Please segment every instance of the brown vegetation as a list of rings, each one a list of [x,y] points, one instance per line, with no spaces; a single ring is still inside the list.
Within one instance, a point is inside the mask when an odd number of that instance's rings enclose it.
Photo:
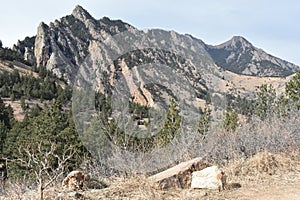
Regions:
[[[98,180],[104,182],[110,187],[102,189],[89,189],[85,191],[79,190],[77,192],[81,199],[296,199],[296,195],[300,195],[300,188],[296,187],[300,177],[300,159],[299,144],[299,133],[294,131],[298,130],[299,123],[297,123],[299,119],[298,115],[293,115],[288,120],[282,120],[275,117],[267,123],[254,120],[251,124],[246,124],[237,128],[237,132],[223,132],[219,130],[212,133],[213,138],[220,138],[213,143],[210,137],[205,144],[213,147],[207,146],[203,147],[211,150],[206,152],[204,162],[208,162],[219,165],[225,173],[227,177],[227,183],[223,191],[202,189],[195,190],[178,188],[176,189],[162,189],[154,182],[149,180],[146,175],[115,176],[107,178],[95,175],[103,172],[96,172],[97,168],[89,168]],[[37,190],[28,189],[26,182],[20,181],[20,183],[11,184],[7,183],[6,199],[37,199]],[[54,199],[61,193],[62,189],[59,185],[53,184],[53,186],[44,191],[44,195],[45,199]],[[203,148],[198,150],[203,152]]]

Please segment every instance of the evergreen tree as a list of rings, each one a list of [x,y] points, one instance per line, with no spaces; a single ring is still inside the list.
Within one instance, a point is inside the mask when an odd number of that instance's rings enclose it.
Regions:
[[[168,111],[166,117],[161,133],[157,136],[158,142],[161,146],[165,146],[166,144],[170,143],[172,139],[176,136],[177,132],[180,127],[181,123],[181,118],[179,114],[179,112],[180,112],[176,103],[174,99],[171,99]]]
[[[238,125],[238,115],[235,111],[231,111],[227,110],[225,114],[224,125],[224,127],[227,132],[231,131],[235,131]]]
[[[285,89],[287,97],[291,100],[295,102],[299,102],[300,98],[300,72],[298,72],[293,78],[291,81],[286,84],[286,88]]]
[[[15,101],[15,95],[16,94],[12,93],[10,94],[10,98],[12,102]]]
[[[8,132],[11,127],[11,123],[13,116],[12,112],[13,112],[11,107],[9,106],[5,106],[5,104],[1,98],[0,96],[0,158],[3,154],[3,151],[4,145],[6,141],[7,135]]]
[[[259,88],[259,90],[256,95],[255,104],[255,108],[254,113],[258,116],[263,120],[264,120],[269,116],[273,114],[274,114],[276,103],[276,94],[275,90],[272,85],[268,85],[264,84]]]
[[[18,158],[20,153],[20,149],[25,149],[29,146],[34,153],[38,148],[38,144],[42,143],[41,150],[38,150],[38,152],[45,152],[49,151],[53,144],[55,145],[55,154],[60,155],[65,151],[65,149],[71,146],[76,149],[76,156],[70,160],[71,166],[70,170],[74,167],[81,163],[83,155],[87,153],[77,134],[74,123],[68,115],[68,114],[63,111],[62,107],[58,102],[54,102],[50,107],[38,113],[33,113],[29,112],[28,116],[23,122],[19,122],[15,124],[12,130],[8,133],[8,137],[6,141],[5,148],[5,155],[10,158],[14,159]],[[28,172],[24,171],[16,165],[11,166],[11,173],[17,176],[21,175]],[[53,160],[53,165],[54,167],[57,161]]]
[[[10,112],[12,112],[8,110],[11,110],[7,108],[9,107],[6,107],[4,102],[0,96],[0,122],[3,122],[6,127],[10,128],[11,124],[10,123]]]
[[[23,111],[26,111],[27,105],[26,107],[25,97],[22,97],[20,103],[21,107]]]
[[[2,155],[3,157],[3,153],[4,143],[5,145],[7,135],[8,129],[4,122],[2,121],[0,121],[0,159]]]
[[[201,136],[203,141],[204,139],[205,141],[205,139],[208,133],[210,126],[210,112],[206,106],[204,109],[204,110],[201,115],[199,121],[198,128],[198,132]]]

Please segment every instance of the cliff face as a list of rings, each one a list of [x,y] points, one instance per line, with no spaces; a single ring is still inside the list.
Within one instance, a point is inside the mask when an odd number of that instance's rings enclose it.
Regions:
[[[189,36],[161,30],[150,30],[146,32],[133,29],[109,37],[99,42],[95,40],[90,43],[89,48],[89,55],[84,62],[81,69],[80,74],[98,89],[103,92],[113,87],[123,87],[119,89],[129,91],[130,97],[135,102],[144,105],[156,106],[154,102],[166,102],[172,98],[178,101],[182,98],[186,99],[185,104],[197,106],[197,99],[207,99],[208,87],[218,82],[221,78],[220,70],[214,63],[206,52],[202,43]],[[215,81],[206,82],[213,78]]]
[[[109,35],[113,35],[131,28],[131,26],[118,20],[116,21],[112,21],[107,18],[105,18],[98,20],[94,19],[88,12],[78,5],[71,14],[47,25],[42,22],[37,29],[37,35],[35,36],[35,40],[31,57],[33,57],[35,62],[38,67],[44,67],[55,72],[59,76],[63,77],[70,81],[71,81],[77,69],[86,57],[90,54],[89,49],[90,44],[94,41],[100,42],[100,41],[105,39]]]

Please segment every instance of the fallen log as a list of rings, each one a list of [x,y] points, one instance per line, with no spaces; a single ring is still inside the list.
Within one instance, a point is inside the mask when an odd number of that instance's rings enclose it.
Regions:
[[[154,175],[149,177],[148,179],[152,182],[158,183],[159,188],[164,189],[176,188],[177,189],[186,189],[191,187],[192,173],[195,171],[199,171],[207,167],[212,166],[202,161],[202,158],[199,157],[185,162],[183,162],[173,167]]]

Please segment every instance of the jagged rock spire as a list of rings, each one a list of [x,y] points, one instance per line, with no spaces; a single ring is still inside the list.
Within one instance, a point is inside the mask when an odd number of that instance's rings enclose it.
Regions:
[[[78,5],[77,5],[73,11],[72,14],[74,17],[82,21],[86,21],[88,19],[93,19],[93,18],[82,6]]]

